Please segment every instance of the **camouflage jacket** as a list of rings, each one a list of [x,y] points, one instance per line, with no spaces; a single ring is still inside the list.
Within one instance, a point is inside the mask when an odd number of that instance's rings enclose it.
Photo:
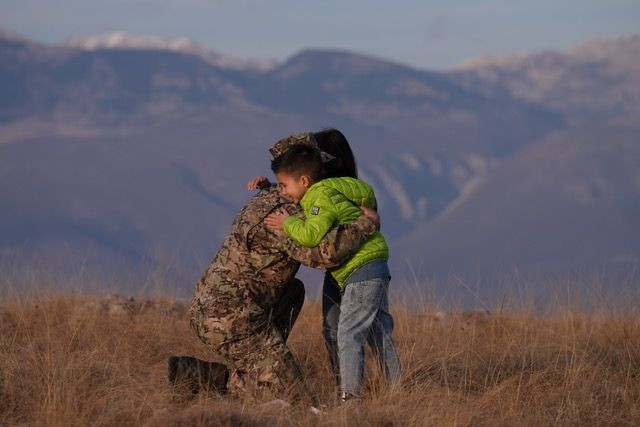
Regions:
[[[334,228],[328,233],[319,246],[312,248],[305,248],[295,243],[282,233],[276,233],[266,227],[262,220],[276,209],[285,209],[292,215],[303,215],[300,207],[281,197],[278,187],[274,186],[262,190],[250,200],[233,221],[231,233],[225,238],[219,250],[197,285],[194,297],[194,304],[200,310],[207,310],[207,304],[215,304],[220,294],[235,295],[243,294],[267,312],[276,302],[279,297],[282,286],[294,277],[301,263],[314,268],[325,269],[338,266],[354,254],[365,240],[376,230],[376,224],[370,219],[363,215],[354,222]]]

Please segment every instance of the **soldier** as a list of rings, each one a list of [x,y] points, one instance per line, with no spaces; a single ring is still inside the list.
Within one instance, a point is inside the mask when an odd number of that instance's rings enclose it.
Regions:
[[[357,221],[334,229],[326,235],[319,247],[305,248],[294,243],[282,234],[277,234],[267,228],[263,221],[270,213],[283,208],[293,215],[302,215],[300,208],[282,197],[277,186],[267,186],[254,196],[235,218],[231,232],[226,238],[203,276],[198,282],[190,311],[192,326],[202,341],[227,360],[231,369],[228,387],[231,394],[257,397],[280,396],[289,390],[301,397],[299,386],[304,384],[300,369],[285,343],[289,332],[301,308],[304,298],[303,283],[294,278],[301,262],[309,267],[325,269],[337,266],[350,257],[379,225],[379,218],[375,212],[363,208],[364,214]],[[309,133],[282,139],[279,144],[289,145],[292,141],[313,141]],[[307,396],[315,404],[314,398],[307,392]]]

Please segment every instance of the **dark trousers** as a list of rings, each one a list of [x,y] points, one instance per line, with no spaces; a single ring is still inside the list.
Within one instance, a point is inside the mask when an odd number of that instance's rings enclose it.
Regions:
[[[281,334],[285,342],[286,341],[292,328],[296,321],[304,303],[305,291],[304,285],[301,280],[294,278],[283,287],[282,292],[276,304],[271,311],[271,319]]]
[[[340,375],[338,351],[338,325],[340,317],[341,290],[335,280],[328,271],[324,277],[322,299],[323,325],[323,334],[328,355],[330,365],[334,378],[336,386],[340,387]]]

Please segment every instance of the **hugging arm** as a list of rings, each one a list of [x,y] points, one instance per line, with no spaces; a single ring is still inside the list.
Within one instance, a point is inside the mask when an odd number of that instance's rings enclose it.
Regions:
[[[323,209],[322,215],[312,215],[308,216],[304,219],[294,216],[290,216],[283,222],[283,229],[286,235],[290,237],[292,240],[301,245],[308,248],[320,245],[324,238],[335,222],[337,222],[337,216],[332,212],[326,212],[326,214]]]
[[[278,233],[276,244],[293,259],[309,267],[320,269],[326,269],[339,266],[351,257],[378,227],[379,223],[379,216],[371,212],[361,216],[353,222],[335,227],[328,231],[318,246],[310,248],[299,245],[282,233]]]

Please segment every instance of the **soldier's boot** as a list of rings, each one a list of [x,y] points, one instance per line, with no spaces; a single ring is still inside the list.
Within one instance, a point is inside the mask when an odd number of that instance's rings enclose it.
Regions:
[[[169,383],[173,386],[174,398],[194,396],[201,391],[212,391],[223,394],[228,393],[227,384],[229,377],[229,370],[227,366],[220,363],[204,361],[190,356],[173,356],[168,359],[168,377]]]

